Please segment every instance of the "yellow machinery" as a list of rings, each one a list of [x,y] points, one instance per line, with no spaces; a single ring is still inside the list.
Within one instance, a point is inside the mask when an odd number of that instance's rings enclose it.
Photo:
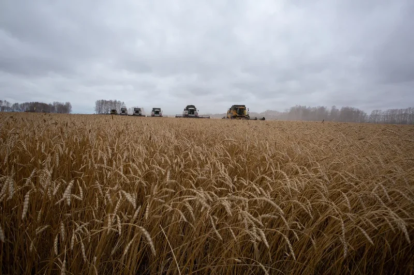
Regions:
[[[258,119],[257,117],[253,118],[250,118],[249,111],[246,107],[245,105],[232,105],[231,108],[228,109],[226,117],[224,117],[222,118],[228,119],[232,119],[251,120],[265,120],[265,117],[261,118]]]
[[[245,105],[232,105],[230,109],[228,109],[226,118],[229,119],[244,119],[249,120],[250,118],[248,111],[248,110]]]

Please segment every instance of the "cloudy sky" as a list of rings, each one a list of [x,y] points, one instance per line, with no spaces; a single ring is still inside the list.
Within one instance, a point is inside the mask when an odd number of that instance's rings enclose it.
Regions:
[[[125,102],[127,106],[160,107],[168,114],[180,113],[186,104],[195,104],[202,113],[224,113],[231,104],[245,104],[253,111],[277,110],[282,111],[294,105],[321,106],[351,106],[365,110],[414,107],[414,0],[323,0],[317,1],[295,0],[196,0],[150,0],[146,1],[128,0],[100,0],[42,1],[0,0],[0,98],[11,102],[40,101],[44,102],[71,101],[74,113],[92,113],[97,99],[117,99]]]

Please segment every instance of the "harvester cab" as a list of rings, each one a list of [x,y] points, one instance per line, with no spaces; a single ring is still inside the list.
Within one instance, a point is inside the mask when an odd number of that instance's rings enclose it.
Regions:
[[[161,117],[163,116],[161,108],[153,108],[151,113],[151,117]]]
[[[145,117],[144,110],[143,108],[134,108],[133,111],[133,116],[141,116]]]
[[[183,112],[183,116],[196,117],[198,116],[198,111],[194,105],[187,105]]]
[[[120,115],[128,115],[127,108],[123,107],[121,109]]]
[[[199,114],[199,110],[193,105],[187,105],[184,109],[182,115],[176,115],[176,118],[210,118],[210,116],[200,116]]]

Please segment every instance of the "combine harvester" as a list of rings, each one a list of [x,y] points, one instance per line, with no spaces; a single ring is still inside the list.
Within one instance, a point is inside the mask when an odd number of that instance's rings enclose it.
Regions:
[[[230,119],[249,120],[257,120],[259,119],[257,117],[253,118],[250,118],[249,111],[246,107],[245,105],[232,105],[231,108],[228,109],[226,117],[223,117],[223,119]],[[259,120],[265,120],[265,117],[261,118]]]
[[[132,116],[146,117],[144,110],[144,108],[139,108],[135,107],[134,109],[133,107],[133,112]]]
[[[151,113],[151,117],[163,117],[162,111],[161,108],[155,108],[157,107],[153,108]]]
[[[199,118],[210,119],[210,116],[206,115],[200,116],[198,113],[198,111],[194,105],[187,105],[184,110],[182,115],[176,115],[176,118]]]
[[[117,115],[118,113],[116,109],[111,109],[110,114],[113,115]]]
[[[126,115],[127,117],[128,113],[127,108],[126,107],[122,107],[120,113],[120,115]]]

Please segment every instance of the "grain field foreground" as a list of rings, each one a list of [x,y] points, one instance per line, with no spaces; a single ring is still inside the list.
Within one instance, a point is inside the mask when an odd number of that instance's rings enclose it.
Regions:
[[[396,274],[414,274],[414,127],[408,126],[306,122],[202,120],[85,115],[2,114],[0,119],[0,273],[5,274]]]

